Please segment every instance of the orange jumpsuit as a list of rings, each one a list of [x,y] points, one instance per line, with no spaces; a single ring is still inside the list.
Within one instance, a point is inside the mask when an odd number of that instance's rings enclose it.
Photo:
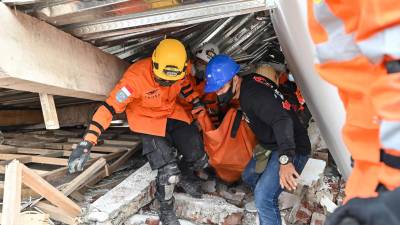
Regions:
[[[193,89],[190,82],[186,77],[167,87],[160,86],[154,79],[152,68],[152,62],[151,58],[146,58],[131,65],[125,73],[122,78],[110,93],[104,104],[95,112],[87,133],[83,139],[96,143],[99,135],[108,128],[115,113],[121,113],[126,111],[129,126],[132,131],[140,133],[165,137],[166,133],[166,124],[168,118],[184,121],[189,124],[192,122],[192,118],[181,105],[176,103],[176,99],[180,94],[184,97],[186,101],[191,102],[199,96]]]
[[[388,73],[385,66],[389,61],[400,59],[400,6],[398,0],[354,0],[350,1],[340,0],[308,0],[308,23],[312,39],[315,43],[317,56],[316,71],[326,80],[337,87],[347,112],[345,125],[343,129],[343,138],[354,160],[354,167],[347,183],[346,192],[348,199],[354,197],[368,197],[375,196],[377,188],[380,184],[390,190],[400,186],[400,73]]]
[[[203,80],[199,82],[196,78],[196,77],[191,75],[193,64],[189,61],[187,68],[187,73],[185,74],[188,74],[187,78],[196,92],[199,94],[199,98],[201,101],[205,106],[207,112],[210,117],[211,121],[216,125],[220,123],[219,119],[220,109],[217,100],[217,95],[214,93],[204,93],[204,91],[205,81]],[[193,105],[189,102],[184,99],[179,98],[178,103],[184,107],[187,112],[191,112]]]

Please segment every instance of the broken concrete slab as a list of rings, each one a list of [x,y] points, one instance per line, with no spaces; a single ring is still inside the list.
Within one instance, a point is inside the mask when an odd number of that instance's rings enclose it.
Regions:
[[[221,197],[223,197],[226,201],[239,207],[242,207],[243,205],[243,203],[246,193],[240,191],[236,192],[230,190],[228,191],[222,191],[219,193]]]
[[[323,196],[320,201],[320,203],[329,213],[333,213],[334,211],[338,206],[331,200],[326,196]]]
[[[291,223],[292,224],[309,224],[311,220],[312,214],[313,212],[310,210],[308,205],[306,204],[301,204],[303,203],[295,205],[292,210],[288,215],[287,213],[286,218],[287,222]]]
[[[326,216],[322,214],[314,212],[312,215],[311,221],[310,225],[324,225],[326,218]]]
[[[299,184],[307,186],[311,186],[321,178],[323,174],[324,170],[326,166],[326,162],[325,161],[316,159],[310,158],[307,162],[302,172],[298,181]]]
[[[159,217],[156,215],[137,214],[136,214],[131,217],[125,222],[124,221],[123,225],[161,225],[163,224],[159,221]],[[196,225],[196,224],[189,221],[180,219],[179,221],[181,225]]]
[[[282,210],[288,209],[293,207],[301,201],[299,200],[301,200],[299,196],[291,193],[286,192],[282,192],[279,197],[278,202],[279,200],[279,209]]]
[[[175,203],[176,213],[179,218],[187,219],[196,223],[204,224],[227,225],[238,225],[242,223],[242,219],[244,214],[244,209],[236,207],[236,206],[229,203],[224,199],[220,197],[209,195],[203,195],[202,199],[197,199],[193,198],[186,194],[177,193],[174,194],[175,198]]]
[[[251,212],[253,213],[257,212],[257,208],[256,207],[254,199],[253,201],[251,201],[245,204],[245,209],[247,212]]]
[[[155,180],[157,173],[156,171],[152,171],[150,165],[147,163],[127,178],[114,188],[101,197],[89,206],[89,209],[86,218],[91,224],[102,225],[120,224],[126,220],[132,215],[138,212],[140,208],[150,203],[154,199],[155,189]]]
[[[259,221],[258,214],[257,212],[248,212],[246,211],[242,220],[242,225],[259,225]]]
[[[201,183],[203,184],[201,185],[202,189],[205,193],[215,193],[217,191],[216,186],[216,180],[209,180]]]
[[[311,144],[311,148],[312,152],[322,149],[326,149],[328,148],[327,145],[324,140],[318,127],[317,122],[313,121],[309,123],[308,132]]]
[[[118,81],[128,66],[128,64],[115,56],[104,52],[89,43],[80,40],[52,26],[45,22],[32,17],[26,14],[10,8],[0,2],[0,20],[2,23],[0,33],[0,52],[8,54],[0,54],[0,86],[6,88],[32,92],[37,92],[96,100],[104,100],[108,93]]]

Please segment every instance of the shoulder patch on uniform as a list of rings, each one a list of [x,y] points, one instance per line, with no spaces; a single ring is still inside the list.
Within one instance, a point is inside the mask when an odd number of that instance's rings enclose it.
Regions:
[[[116,100],[120,103],[122,103],[130,96],[131,96],[133,91],[132,90],[129,86],[124,86],[117,92],[116,96]]]
[[[284,101],[282,101],[282,107],[287,110],[289,111],[291,108],[291,104],[286,100]]]

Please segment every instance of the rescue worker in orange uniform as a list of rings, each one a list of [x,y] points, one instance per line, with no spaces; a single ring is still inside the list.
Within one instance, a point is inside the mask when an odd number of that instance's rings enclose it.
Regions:
[[[365,214],[371,217],[377,213],[386,213],[386,219],[392,218],[389,211],[379,210],[353,203],[368,201],[381,201],[383,195],[392,195],[391,191],[400,186],[400,71],[398,67],[400,55],[400,6],[398,0],[388,0],[384,1],[372,0],[357,0],[353,1],[335,0],[308,0],[308,23],[312,39],[315,43],[317,59],[316,68],[317,72],[326,80],[337,87],[347,113],[346,120],[343,130],[343,137],[354,161],[353,171],[347,183],[346,190],[347,200],[351,199],[328,224],[338,224],[347,216],[353,217],[363,224],[375,224],[370,217],[362,221],[351,213],[357,211],[357,207],[362,207],[366,210]],[[378,224],[393,224],[388,221],[383,221]]]
[[[212,43],[207,43],[196,50],[195,54],[195,58],[188,63],[188,74],[192,75],[188,77],[195,91],[200,95],[199,97],[201,101],[205,106],[207,113],[212,121],[214,125],[218,126],[222,117],[220,114],[220,109],[217,102],[217,95],[214,93],[204,93],[205,77],[204,78],[206,64],[210,61],[213,56],[219,54],[219,50],[218,46]],[[194,106],[181,98],[179,102],[186,110],[190,112]]]
[[[193,88],[185,75],[187,59],[186,50],[182,43],[174,39],[165,39],[158,44],[151,58],[143,59],[131,65],[105,101],[95,113],[84,137],[84,141],[80,142],[69,158],[68,166],[71,173],[83,170],[85,162],[88,160],[91,148],[95,145],[101,133],[109,127],[114,114],[126,111],[129,126],[132,131],[140,134],[143,146],[143,153],[147,158],[153,170],[158,170],[156,182],[156,197],[160,203],[160,221],[166,225],[180,225],[173,208],[173,190],[180,180],[180,172],[177,158],[178,152],[182,155],[187,167],[183,170],[198,171],[206,167],[208,163],[201,137],[196,126],[192,122],[192,118],[176,100],[179,95],[183,96],[186,100],[194,105],[194,109],[204,110],[197,93],[193,91]]]

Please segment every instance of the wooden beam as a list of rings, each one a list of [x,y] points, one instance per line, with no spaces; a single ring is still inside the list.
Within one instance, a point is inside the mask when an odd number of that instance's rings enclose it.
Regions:
[[[62,193],[63,193],[67,196],[69,195],[76,190],[81,186],[87,182],[94,175],[101,169],[106,165],[106,161],[104,158],[100,158],[88,168],[86,169],[80,174],[70,182],[68,184],[63,190],[62,188]]]
[[[96,47],[86,42],[80,40],[44,22],[25,14],[7,7],[4,3],[0,3],[0,21],[2,21],[2,29],[0,29],[0,52],[8,54],[0,54],[0,86],[7,88],[25,91],[36,92],[41,92],[53,95],[60,95],[95,100],[104,100],[107,95],[118,81],[128,65],[127,63],[113,55],[105,53]]]
[[[52,165],[67,166],[68,164],[68,159],[60,158],[56,158],[40,156],[32,155],[12,154],[0,154],[0,160],[7,160],[18,159],[26,163],[30,162],[35,163],[48,164]]]
[[[21,199],[37,198],[41,196],[39,195],[35,192],[29,188],[25,187],[24,188],[24,184],[21,189]],[[0,199],[3,199],[4,191],[4,182],[2,181],[0,181]]]
[[[66,127],[70,126],[83,125],[87,124],[90,120],[94,110],[98,107],[99,103],[93,103],[89,104],[84,104],[57,108],[57,115],[60,127]],[[30,110],[0,110],[0,126],[18,126],[27,125],[42,124],[44,121],[43,114],[41,110]]]
[[[57,112],[55,104],[53,95],[45,94],[47,93],[39,93],[39,97],[40,99],[43,116],[46,128],[47,129],[59,129],[60,127],[57,115]]]
[[[0,110],[0,126],[8,126],[25,125],[29,125],[38,124],[43,122],[43,115],[41,111],[39,110]]]
[[[22,170],[22,180],[24,184],[45,198],[53,204],[59,207],[69,215],[69,216],[74,217],[80,215],[81,211],[80,207],[75,203],[54,187],[41,177],[24,165],[21,164]]]
[[[74,224],[74,218],[65,214],[61,209],[52,205],[42,202],[38,202],[36,205],[39,209],[48,214],[49,214],[52,219],[62,222],[66,224]]]
[[[49,220],[49,216],[48,214],[36,213],[19,213],[19,221],[18,225],[50,225]],[[0,218],[2,216],[1,212],[0,214]]]
[[[19,225],[19,217],[21,198],[21,190],[22,182],[21,184],[22,170],[22,165],[17,160],[13,160],[11,163],[6,166],[5,180],[4,184],[4,188],[3,205],[1,223],[3,225]]]
[[[139,144],[134,148],[129,150],[117,160],[114,162],[107,168],[98,172],[97,174],[92,177],[88,183],[89,185],[93,185],[95,184],[105,177],[106,177],[114,172],[134,154],[141,149],[142,145],[140,144]]]

